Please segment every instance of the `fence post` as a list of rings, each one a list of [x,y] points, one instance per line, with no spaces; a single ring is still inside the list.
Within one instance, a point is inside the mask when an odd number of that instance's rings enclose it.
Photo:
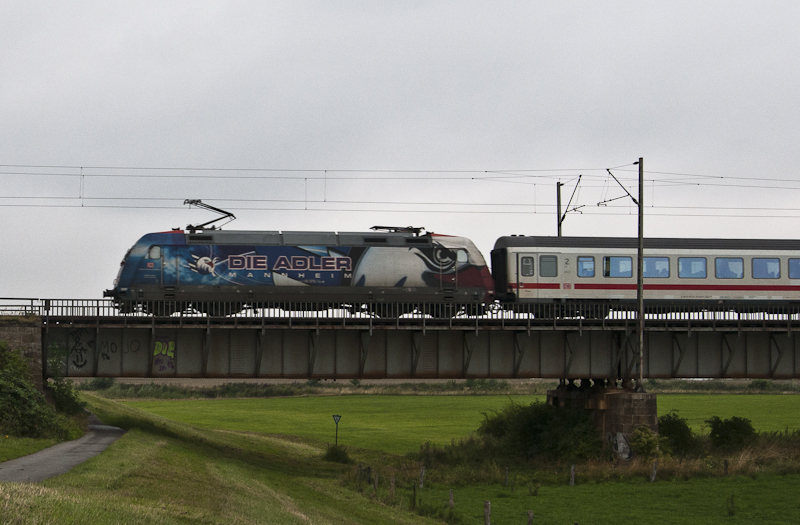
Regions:
[[[527,525],[533,525],[533,511],[531,510],[529,510],[527,514],[528,514],[528,520]]]
[[[374,488],[377,495],[379,480],[379,475],[377,471],[376,471],[374,475]]]
[[[423,488],[425,473],[425,469],[424,465],[421,469],[420,473],[419,484],[419,488]]]
[[[489,500],[484,501],[484,524],[487,525],[491,525],[491,504]]]
[[[650,478],[651,483],[655,482],[657,473],[657,470],[658,460],[654,461],[652,470],[651,479]]]
[[[574,486],[575,482],[575,465],[572,465],[570,471],[570,486]]]
[[[455,505],[454,502],[454,496],[453,491],[451,488],[449,491],[449,508],[452,509],[453,509]]]

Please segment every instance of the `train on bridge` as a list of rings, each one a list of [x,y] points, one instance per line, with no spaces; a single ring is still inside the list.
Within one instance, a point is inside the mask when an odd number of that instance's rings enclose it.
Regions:
[[[373,227],[371,232],[341,233],[325,232],[233,231],[211,228],[188,228],[144,235],[125,254],[112,289],[104,291],[121,312],[142,311],[164,316],[183,308],[215,315],[233,314],[247,308],[279,307],[291,303],[294,308],[317,309],[319,304],[380,315],[386,305],[406,304],[406,308],[440,317],[466,313],[477,315],[490,308],[523,312],[540,303],[560,304],[568,315],[605,316],[609,309],[627,309],[635,305],[637,285],[637,242],[636,238],[512,236],[498,237],[491,254],[491,270],[475,244],[465,237],[436,234],[420,228]],[[742,307],[800,304],[800,240],[649,238],[645,239],[643,276],[646,305],[665,307],[671,304],[709,309],[737,310]],[[588,301],[602,306],[591,312],[573,312],[569,306]]]

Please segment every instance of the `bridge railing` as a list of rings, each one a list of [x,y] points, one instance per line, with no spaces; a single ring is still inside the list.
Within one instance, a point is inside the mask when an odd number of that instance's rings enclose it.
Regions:
[[[509,321],[542,324],[550,322],[584,324],[621,323],[634,322],[638,315],[633,303],[612,303],[605,301],[579,301],[567,303],[549,303],[514,305],[496,303],[486,306],[479,304],[441,304],[372,302],[351,304],[336,302],[292,302],[274,303],[151,301],[116,304],[110,299],[60,299],[0,298],[0,316],[40,316],[44,318],[125,318],[133,319],[154,318],[167,320],[171,318],[191,319],[210,318],[229,319],[350,320],[354,321],[387,320],[424,322],[430,320],[453,322],[485,322],[499,324]],[[706,305],[690,304],[656,304],[646,306],[645,321],[654,325],[676,323],[790,323],[800,320],[800,306],[787,304]]]

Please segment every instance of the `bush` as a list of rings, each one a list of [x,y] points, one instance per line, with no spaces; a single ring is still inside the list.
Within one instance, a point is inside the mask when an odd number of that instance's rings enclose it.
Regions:
[[[49,390],[54,402],[56,410],[61,413],[71,416],[82,414],[85,410],[85,403],[80,401],[78,391],[74,388],[71,380],[67,380],[62,374],[61,364],[64,360],[66,351],[52,345],[49,350],[49,369],[52,373],[52,377],[46,386]]]
[[[700,449],[700,443],[698,439],[692,432],[688,424],[687,419],[679,417],[677,411],[672,411],[658,418],[658,423],[659,435],[665,438],[671,452],[676,455],[683,456],[699,453]]]
[[[602,449],[602,440],[588,413],[584,410],[555,407],[542,402],[535,402],[528,406],[524,406],[511,402],[503,409],[484,415],[484,419],[477,431],[491,447],[495,447],[500,454],[507,457],[530,459],[536,457],[555,460],[582,460],[600,456]]]
[[[77,388],[81,390],[93,391],[106,390],[114,386],[115,382],[115,378],[111,377],[95,377],[88,381],[81,383]]]
[[[323,454],[322,459],[327,461],[345,464],[349,464],[353,462],[344,446],[332,445],[328,445],[326,452]]]
[[[772,384],[769,380],[763,379],[753,379],[747,387],[748,389],[762,391],[762,392],[771,389]]]
[[[629,444],[634,452],[640,456],[650,458],[658,458],[670,455],[670,451],[668,442],[666,438],[655,433],[647,426],[643,425],[636,428],[632,434]]]
[[[743,448],[755,441],[756,436],[756,432],[749,419],[734,416],[729,419],[723,420],[716,416],[704,421],[710,426],[710,431],[709,436],[712,448],[724,451],[731,451]]]
[[[18,352],[9,349],[5,342],[0,341],[0,429],[4,434],[30,438],[52,437],[63,439],[69,438],[69,430],[63,426],[54,409],[46,401],[43,395],[36,389],[31,381],[29,368],[25,360]]]
[[[73,386],[72,381],[64,379],[62,376],[51,380],[48,384],[49,389],[54,401],[55,407],[58,412],[71,416],[82,414],[85,410],[86,404],[79,399],[79,395],[77,391]]]

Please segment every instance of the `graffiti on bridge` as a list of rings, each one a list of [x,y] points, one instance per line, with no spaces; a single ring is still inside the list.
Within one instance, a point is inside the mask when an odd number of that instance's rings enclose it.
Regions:
[[[82,328],[68,333],[68,357],[69,363],[73,369],[82,369],[89,361],[87,358],[88,354],[95,348],[95,341],[91,337],[91,333],[88,329]]]
[[[154,357],[153,365],[156,371],[160,372],[175,371],[175,342],[167,338],[156,339],[153,353]]]

